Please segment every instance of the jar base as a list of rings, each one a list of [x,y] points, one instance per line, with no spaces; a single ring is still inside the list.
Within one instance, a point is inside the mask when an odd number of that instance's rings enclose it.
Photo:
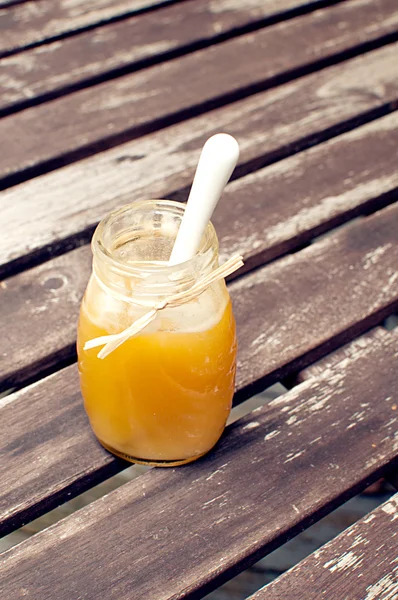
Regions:
[[[207,452],[187,458],[178,460],[162,460],[150,459],[138,458],[122,452],[115,449],[110,446],[98,438],[97,438],[100,443],[105,449],[118,457],[123,459],[134,464],[140,464],[145,466],[162,467],[174,467],[184,465],[192,462],[204,456]]]

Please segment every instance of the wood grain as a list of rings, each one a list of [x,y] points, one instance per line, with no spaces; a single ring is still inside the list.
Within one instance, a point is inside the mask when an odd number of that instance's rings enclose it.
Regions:
[[[62,256],[41,266],[0,283],[0,322],[5,324],[5,342],[0,355],[0,390],[9,389],[33,378],[39,374],[43,376],[49,369],[75,359],[76,353],[75,343],[78,314],[81,299],[91,272],[91,249],[87,246]]]
[[[298,373],[294,380],[294,384],[297,385],[313,377],[321,374],[327,370],[335,367],[337,363],[344,359],[351,360],[363,342],[363,338],[361,337],[356,340],[351,341],[350,343],[341,347],[338,353],[333,353],[324,357],[318,361],[310,365]],[[368,333],[366,337],[369,342],[373,339],[384,339],[385,331],[384,327],[375,327],[372,331]]]
[[[25,183],[1,193],[3,227],[7,229],[7,236],[0,237],[0,276],[4,276],[32,263],[38,256],[48,257],[60,249],[66,250],[71,242],[76,245],[76,238],[87,242],[94,224],[117,207],[134,200],[152,197],[171,197],[174,191],[190,185],[202,145],[210,135],[223,130],[238,138],[241,148],[241,159],[237,174],[241,175],[355,124],[387,106],[392,106],[398,97],[398,84],[396,74],[396,57],[398,53],[398,43],[373,52],[241,101],[104,152]],[[31,198],[35,198],[34,208],[30,210]],[[181,199],[186,198],[186,191],[177,196]],[[392,160],[392,152],[387,162]]]
[[[398,204],[355,223],[295,254],[284,258],[240,279],[230,285],[238,329],[239,348],[236,399],[240,401],[283,376],[300,369],[377,323],[389,312],[398,306],[397,246]],[[3,459],[0,463],[0,479],[5,492],[0,499],[0,512],[4,530],[17,527],[22,522],[33,518],[46,509],[90,486],[94,478],[106,477],[107,469],[120,469],[123,465],[100,448],[89,431],[80,396],[76,366],[72,365],[46,379],[4,398],[1,413],[4,440]]]
[[[0,154],[0,176],[3,186],[12,184],[144,134],[260,90],[319,66],[319,61],[329,63],[351,49],[361,47],[395,31],[398,23],[398,7],[395,0],[352,0],[227,41],[223,43],[144,70],[109,81],[4,118],[0,122],[0,138],[7,140],[7,153]]]
[[[318,233],[378,205],[391,201],[391,194],[398,189],[395,150],[398,145],[398,113],[394,113],[362,127],[240,179],[229,185],[213,219],[221,244],[221,260],[238,252],[244,254],[247,270],[298,246]],[[3,333],[3,354],[0,369],[0,390],[19,385],[56,364],[75,357],[75,330],[79,304],[90,273],[91,249],[86,246],[4,281],[0,290],[0,329]],[[22,223],[15,230],[20,237],[23,231]]]
[[[120,600],[131,599],[132,589],[135,597],[160,599],[198,598],[241,570],[352,495],[396,459],[398,449],[396,435],[398,418],[395,410],[398,371],[395,367],[398,354],[398,336],[386,334],[384,342],[372,343],[361,349],[353,360],[319,378],[314,378],[232,425],[216,449],[204,459],[190,466],[171,470],[152,470],[4,554],[2,580],[10,600],[27,593],[32,600],[52,598],[69,599],[78,595],[86,600],[116,597]]]
[[[215,212],[213,220],[219,238],[222,258],[238,252],[244,255],[246,270],[272,259],[313,238],[317,235],[353,217],[398,198],[398,177],[395,153],[398,143],[398,111],[345,134],[232,182],[227,189],[223,199],[224,207]]]
[[[0,41],[0,56],[6,55],[12,52],[62,36],[77,32],[84,29],[106,23],[116,18],[120,18],[148,8],[170,4],[171,0],[90,0],[89,8],[84,0],[75,0],[71,3],[66,0],[59,0],[55,2],[48,0],[32,0],[21,3],[13,3],[0,10],[0,27],[2,34]]]
[[[162,60],[238,33],[297,12],[316,7],[320,1],[308,2],[301,0],[251,0],[248,4],[229,0],[219,0],[211,2],[207,0],[197,0],[193,2],[182,2],[158,10],[135,16],[55,42],[46,44],[4,59],[0,63],[0,113],[13,111],[74,89],[78,89],[103,79]]]
[[[331,600],[345,598],[351,600],[374,599],[383,600],[393,600],[396,596],[398,588],[398,534],[395,522],[398,518],[398,493],[390,499],[329,543],[263,589],[251,596],[251,600],[292,600],[300,597],[310,600],[318,600],[327,590],[327,598]]]
[[[398,257],[396,230],[398,223],[398,202],[370,217],[364,218],[294,254],[274,262],[231,284],[230,288],[239,325],[240,354],[238,358],[238,382],[245,396],[259,389],[259,380],[263,378],[264,387],[285,376],[288,371],[298,371],[365,330],[381,322],[386,315],[398,308],[398,273],[396,268]]]

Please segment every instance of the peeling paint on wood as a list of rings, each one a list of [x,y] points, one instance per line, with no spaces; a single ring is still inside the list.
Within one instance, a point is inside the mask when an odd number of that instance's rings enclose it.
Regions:
[[[315,333],[318,351],[325,344],[325,353],[351,339],[356,331],[378,324],[388,312],[394,312],[398,299],[398,280],[391,280],[398,264],[396,237],[398,213],[398,205],[393,205],[374,215],[361,220],[295,254],[279,260],[231,284],[230,289],[238,317],[239,338],[242,349],[238,357],[239,384],[252,381],[252,368],[258,375],[263,371],[267,386],[275,380],[267,375],[272,370],[276,379],[285,376],[283,365],[297,356],[309,362],[316,360],[311,349]],[[387,260],[387,253],[383,255],[387,262],[374,264],[372,271],[364,269],[363,255],[389,241],[393,242],[394,249]],[[312,410],[322,410],[321,398],[317,398]],[[305,365],[299,361],[288,370],[298,370]],[[259,338],[259,331],[262,338],[254,347],[251,342]],[[339,384],[337,375],[334,383]],[[358,318],[361,314],[361,325]]]
[[[398,300],[398,283],[388,285],[389,273],[397,267],[397,244],[372,270],[364,270],[362,258],[372,248],[396,236],[398,217],[398,205],[394,205],[362,221],[348,227],[302,251],[245,276],[230,286],[238,328],[239,347],[237,381],[237,390],[241,395],[258,391],[284,373],[314,360],[367,328]],[[13,401],[2,408],[2,421],[9,449],[3,462],[5,487],[10,492],[3,497],[4,506],[15,515],[35,512],[42,499],[63,494],[65,485],[84,485],[84,481],[105,468],[121,468],[122,464],[100,449],[90,432],[81,405],[76,366],[72,365],[40,383],[32,392],[30,386],[13,395]],[[292,443],[308,417],[321,420],[330,415],[330,431],[343,431],[333,411],[336,396],[343,392],[346,382],[345,369],[352,361],[348,361],[338,369],[325,371],[331,386],[325,386],[323,374],[313,385],[310,379],[302,384],[312,390],[303,405],[288,404],[284,395],[269,404],[285,419],[290,447],[280,459],[285,466],[311,463],[311,451],[316,452],[322,442],[317,427],[313,430],[307,444]],[[378,468],[380,448],[387,444],[393,453],[398,447],[388,441],[389,431],[397,428],[398,412],[393,410],[397,400],[390,391],[396,388],[387,386],[376,393],[383,396],[382,406],[367,393],[361,396],[344,420],[344,435],[353,440],[367,429],[367,416],[371,410],[382,410],[385,417],[375,428],[378,436],[377,444],[368,436],[370,455],[362,455],[365,466],[371,473]],[[360,359],[369,356],[370,350],[366,344],[354,342],[358,349],[354,360],[358,377],[365,382],[369,393],[380,380],[375,376],[368,382],[368,361],[362,369]],[[263,432],[260,427],[249,427],[244,433],[278,445],[282,439],[277,427],[271,425]],[[253,352],[252,342],[261,330],[268,334]],[[328,453],[327,468],[334,474],[339,463]],[[396,335],[373,336],[375,348]],[[259,409],[248,422],[261,423]],[[70,339],[74,340],[74,328],[66,328]],[[65,324],[72,316],[65,313],[60,323]],[[41,412],[40,427],[36,427],[37,411]],[[295,399],[300,390],[300,385],[289,398]],[[38,469],[36,477],[31,474],[34,466]],[[37,456],[47,457],[38,463]],[[347,429],[352,422],[356,427]],[[391,352],[390,360],[396,360]],[[23,433],[29,427],[29,435]]]
[[[395,113],[360,128],[361,135],[354,131],[236,181],[229,186],[213,218],[221,244],[221,260],[237,252],[243,253],[248,268],[296,246],[321,227],[352,215],[352,211],[363,211],[373,199],[398,187],[398,178],[394,151],[398,143],[398,114]],[[90,248],[86,246],[9,279],[5,290],[0,290],[0,327],[4,333],[7,348],[0,369],[0,378],[3,388],[24,380],[74,353],[75,330],[79,304],[89,276],[91,257]],[[363,282],[370,281],[381,273],[395,251],[395,240],[387,238],[381,246],[369,245],[352,277],[363,276]],[[256,357],[266,345],[270,347],[272,335],[260,326],[255,337],[250,339],[250,351]],[[380,277],[391,291],[396,288],[393,270]],[[329,193],[335,200],[326,211],[322,198]],[[278,286],[271,280],[271,297],[278,293]],[[369,270],[369,256],[377,257]],[[21,237],[22,222],[15,234]],[[28,332],[25,325],[27,317],[30,324]],[[13,329],[6,326],[11,320],[14,324]],[[250,279],[247,283],[248,291],[253,283]],[[42,218],[43,230],[48,221]],[[378,309],[382,304],[374,297]],[[287,322],[294,317],[286,313]],[[301,169],[306,171],[306,177],[302,178]],[[358,286],[362,279],[355,278]]]
[[[179,2],[174,5],[142,15],[128,18],[63,40],[45,44],[24,52],[3,59],[0,64],[0,109],[9,108],[14,104],[38,98],[66,87],[84,85],[83,81],[102,76],[109,71],[129,67],[138,61],[150,59],[159,60],[159,54],[202,42],[243,27],[252,26],[268,17],[282,16],[286,10],[314,3],[301,0],[254,0],[237,3],[233,6],[224,0],[218,0],[212,4],[205,0],[197,0],[193,2]],[[30,34],[39,36],[41,32],[36,29],[30,32],[25,29],[22,34],[25,40]],[[93,16],[94,12],[88,11],[84,16]],[[18,43],[17,37],[13,36],[12,43]],[[70,27],[71,23],[69,19],[64,23]],[[115,11],[120,7],[116,4]]]
[[[168,4],[168,0],[90,0],[89,7],[84,0],[61,0],[55,3],[50,0],[33,0],[20,3],[16,3],[0,10],[0,27],[2,34],[0,41],[0,55],[17,50],[36,43],[41,43],[49,39],[101,23],[105,23],[111,19],[135,12],[145,8]]]
[[[224,255],[243,249],[248,270],[355,216],[386,206],[396,198],[397,114],[392,114],[359,128],[358,124],[392,111],[398,97],[395,44],[236,102],[230,101],[292,76],[291,69],[308,70],[320,60],[339,60],[363,43],[384,43],[398,25],[398,9],[392,0],[352,0],[275,25],[28,110],[0,121],[7,152],[0,155],[0,171],[10,184],[94,152],[98,154],[3,193],[2,211],[9,249],[0,250],[0,262],[14,261],[17,267],[82,242],[93,223],[119,204],[139,197],[175,194],[190,182],[202,141],[220,127],[237,136],[243,149],[239,177],[259,169],[228,186],[225,207],[214,216]],[[187,468],[151,471],[5,554],[0,567],[9,598],[106,599],[156,598],[164,600],[200,597],[396,466],[398,447],[398,333],[378,328],[303,372],[303,383],[228,427],[216,450]],[[240,344],[237,402],[284,375],[289,376],[375,324],[398,307],[397,240],[398,204],[356,222],[305,249],[244,276],[230,286],[238,324]],[[162,53],[204,38],[209,39],[261,18],[300,5],[311,10],[318,2],[283,0],[237,2],[233,0],[183,2],[81,34],[77,31],[146,7],[170,4],[159,0],[95,0],[88,5],[79,0],[13,2],[12,9],[0,0],[1,48],[39,43],[38,47],[5,59],[0,84],[10,90],[9,103],[78,82],[144,57],[161,57]],[[127,466],[98,446],[87,424],[79,391],[75,364],[0,400],[2,440],[0,519],[6,532]],[[89,270],[89,250],[86,246],[0,283],[3,377],[30,378],[73,357],[75,317]],[[287,590],[296,597],[320,599],[322,581],[327,579],[330,599],[349,600],[361,589],[361,600],[396,600],[398,551],[397,496],[311,558],[316,566],[293,571],[303,582],[304,592],[290,578]],[[207,114],[160,131],[159,127],[205,110]],[[316,147],[262,169],[267,164],[316,143]],[[356,129],[322,144],[318,142],[356,124]],[[49,37],[73,33],[69,39],[48,44]],[[116,53],[109,52],[117,36],[125,32]],[[141,139],[98,152],[147,132]],[[61,65],[69,55],[68,80]],[[134,37],[134,48],[124,44],[129,35]],[[139,33],[125,27],[138,22]],[[112,56],[102,61],[98,49]],[[234,61],[234,72],[224,67]]]
[[[241,163],[257,163],[276,155],[284,148],[297,146],[299,140],[339,125],[342,121],[358,117],[362,112],[371,110],[398,97],[398,85],[396,75],[397,43],[345,63],[207,114],[102,153],[2,192],[2,224],[8,231],[7,239],[3,236],[0,241],[0,272],[9,261],[20,260],[26,254],[39,252],[41,247],[57,243],[91,226],[112,210],[128,202],[149,197],[168,197],[173,191],[190,185],[201,147],[206,139],[215,132],[223,130],[237,137],[241,146]],[[393,178],[389,165],[393,165],[394,152],[389,151],[388,139],[394,144],[394,132],[374,131],[370,125],[373,138],[383,157],[383,161],[374,161],[371,147],[364,158],[372,161],[368,177],[363,167],[356,174],[354,165],[360,162],[360,156],[351,156],[352,168],[340,171],[339,180],[328,179],[334,190],[334,202],[327,194],[316,198],[316,203],[324,202],[329,214],[334,218],[344,210],[344,202],[348,201],[352,208],[368,196],[367,185],[377,192],[376,185],[388,186],[388,177]],[[247,215],[247,197],[257,209],[256,220],[265,201],[269,219],[275,207],[272,196],[281,192],[272,188],[272,182],[263,178],[260,171],[258,180],[253,176],[253,192],[249,195],[236,184],[236,196],[228,191],[228,202],[234,202],[234,213]],[[296,178],[296,185],[300,185],[300,157],[275,168],[275,173],[285,186],[293,174]],[[303,177],[300,214],[307,211],[307,222],[320,214],[303,193],[305,181]],[[275,211],[273,239],[286,240],[285,225],[278,230],[276,224],[282,222]],[[234,252],[234,238],[225,231],[221,233],[223,249]],[[364,177],[358,194],[341,195],[341,185],[348,191],[361,183],[354,179],[360,174]],[[300,224],[290,211],[290,236]],[[313,168],[318,187],[322,179],[323,165],[319,165],[318,176]],[[253,245],[261,240],[264,248],[264,235],[256,234],[252,239]],[[222,211],[214,216],[217,227],[222,226]],[[34,211],[29,211],[30,199],[35,197]],[[377,167],[387,170],[384,178],[382,170],[377,177]],[[291,188],[292,202],[297,190]],[[265,195],[261,188],[271,186]],[[340,149],[336,146],[336,160]],[[325,168],[329,164],[325,156]]]
[[[362,352],[366,346],[366,338],[360,337],[323,358],[319,361],[311,365],[299,373],[296,378],[296,382],[300,383],[314,376],[320,375],[325,371],[333,368],[341,363],[344,365],[347,361],[354,359],[357,354]],[[367,339],[382,340],[385,335],[385,331],[382,327],[377,327],[368,334]]]
[[[383,340],[374,341],[341,369],[310,380],[232,425],[215,450],[202,460],[186,468],[152,471],[127,484],[4,554],[2,576],[10,600],[19,597],[21,588],[28,589],[32,600],[51,595],[68,600],[78,592],[87,599],[117,595],[118,600],[131,599],[131,588],[137,597],[180,598],[209,591],[226,578],[252,563],[271,548],[284,542],[291,532],[353,494],[356,486],[363,485],[395,459],[398,446],[396,438],[397,421],[384,428],[393,400],[382,402],[387,390],[398,389],[398,372],[394,367],[398,353],[398,337],[387,333]],[[368,533],[361,529],[349,537],[351,546],[326,557],[319,552],[314,555],[326,578],[338,571],[341,576],[360,572],[355,566],[364,555]],[[362,403],[367,405],[364,425],[347,433],[346,425]],[[86,438],[78,453],[81,470],[84,460],[98,447],[90,436]],[[372,561],[392,552],[382,536],[380,544],[373,544]],[[66,458],[65,441],[59,445],[64,477],[76,461]],[[390,501],[381,512],[385,520],[390,520],[396,515],[396,501]],[[82,414],[70,397],[66,404],[79,422]],[[287,422],[292,413],[298,416],[299,426],[293,433]],[[311,407],[323,398],[329,398],[322,411],[313,411]],[[317,584],[316,568],[304,570]],[[18,402],[27,410],[34,397],[24,402],[21,394]],[[377,531],[379,516],[365,526]],[[315,430],[321,439],[317,444],[310,444]],[[279,436],[266,439],[267,432],[279,431]],[[370,468],[366,465],[371,456],[378,462]],[[43,460],[41,482],[48,471]],[[286,462],[288,456],[301,453],[294,461]],[[260,425],[252,430],[246,426],[254,421]],[[88,427],[83,423],[78,428],[87,432]],[[59,395],[54,395],[52,402],[59,402]],[[372,378],[363,377],[371,370]],[[20,448],[28,442],[21,439]],[[49,396],[41,395],[41,403]],[[62,422],[69,421],[64,413]],[[180,527],[188,522],[189,528]]]
[[[275,248],[281,253],[290,249],[292,240],[300,239],[301,243],[310,237],[305,232],[321,231],[324,223],[336,220],[344,212],[352,216],[361,212],[360,206],[366,205],[369,200],[380,197],[398,188],[398,174],[394,168],[395,149],[398,144],[398,115],[394,113],[362,127],[253,173],[230,184],[224,196],[224,201],[227,205],[232,219],[226,220],[220,211],[214,215],[213,222],[219,235],[221,251],[227,255],[241,252],[249,265],[258,264],[259,256],[268,259],[276,257]],[[365,269],[375,264],[389,248],[383,245],[364,257]],[[392,169],[383,173],[382,169],[389,164],[387,156],[390,152]],[[386,152],[386,159],[381,157]]]
[[[398,596],[398,530],[393,522],[398,516],[398,495],[395,495],[392,499],[378,508],[286,573],[252,596],[250,600],[292,600],[296,598],[304,598],[308,600],[318,600],[322,597],[332,600],[395,600]]]
[[[374,40],[395,30],[398,22],[398,8],[395,0],[352,0],[260,30],[162,64],[90,88],[4,118],[0,123],[0,137],[7,140],[7,153],[0,155],[0,177],[7,177],[26,172],[24,178],[34,167],[38,172],[59,166],[173,123],[188,111],[190,115],[224,103],[233,96],[241,97],[244,89],[253,89],[269,86],[275,77],[340,53],[360,44]],[[224,66],[234,64],[233,70]]]
[[[56,597],[130,597],[132,586],[141,597],[148,597],[156,587],[160,598],[177,598],[207,590],[257,558],[328,506],[327,510],[390,466],[397,454],[396,378],[397,336],[379,330],[341,353],[337,366],[333,358],[295,390],[231,427],[217,450],[192,468],[159,474],[155,471],[7,554],[4,566],[11,598],[27,593],[33,598]],[[151,135],[6,192],[4,206],[16,196],[15,212],[7,213],[7,228],[12,231],[30,220],[26,230],[19,229],[12,259],[77,234],[120,201],[150,189],[169,192],[188,184],[205,132],[227,123],[242,135],[243,161],[255,167],[284,151],[283,147],[396,99],[393,45],[384,49],[248,99],[165,131]],[[238,389],[251,391],[276,377],[304,365],[381,319],[397,303],[396,207],[391,207],[231,285],[241,336]],[[323,230],[374,206],[378,197],[391,195],[397,187],[392,162],[396,145],[396,118],[392,115],[233,183],[225,194],[232,221],[246,217],[248,202],[253,207],[245,231],[233,233],[220,212],[214,217],[225,253],[244,248],[248,268],[272,258]],[[95,444],[84,418],[73,366],[0,401],[7,444],[7,460],[14,470],[4,470],[6,497],[3,516],[10,528],[124,466]],[[32,354],[23,349],[25,320],[12,331],[19,343],[5,347],[2,365],[18,365],[26,378],[70,355],[74,337],[72,322],[89,270],[89,251],[84,247],[1,284],[8,323],[18,314],[30,312]],[[132,90],[130,79],[119,80],[114,96],[99,93],[98,104],[88,95],[78,109],[79,119],[95,120],[102,109],[116,116],[110,133],[102,121],[102,140],[114,132],[125,107],[145,101],[156,104],[158,91],[136,76],[137,89]],[[322,56],[387,31],[396,24],[395,12],[367,24],[361,21],[366,38],[356,31],[347,43],[346,18],[334,25],[330,16],[342,13],[330,9],[313,14],[313,25],[328,26],[333,35],[323,41]],[[369,537],[363,533],[352,538],[350,547],[324,559],[323,571],[332,577],[362,572]],[[60,56],[75,42],[94,38],[94,33],[14,56],[19,65],[34,72],[33,56]],[[395,571],[366,582],[366,599],[392,598],[396,587]],[[211,24],[217,36],[238,7],[234,0],[208,4],[218,17]],[[33,133],[33,144],[12,160],[21,160],[22,169],[46,159]],[[270,210],[267,224],[256,216],[264,210],[264,193],[280,199],[275,221]],[[150,41],[142,51],[156,56],[182,40]],[[63,104],[53,103],[47,125],[55,130],[53,119],[64,119]],[[113,28],[96,30],[97,43],[106,48]],[[383,507],[385,519],[396,520],[396,505],[392,501]],[[26,203],[37,197],[37,213],[27,220]],[[190,525],[190,535],[180,530],[175,511]],[[98,541],[105,535],[114,551],[107,554]],[[54,576],[66,564],[65,586]],[[58,187],[69,201],[62,204],[54,190]],[[375,545],[377,558],[386,550],[384,542]],[[211,53],[198,53],[203,69]],[[365,523],[375,527],[381,521],[370,515]],[[169,64],[161,66],[166,78],[174,70]],[[24,94],[30,98],[37,92],[24,85]],[[309,497],[303,498],[302,490],[307,488],[311,472]],[[369,0],[349,4],[369,8]],[[230,89],[225,82],[211,94]],[[21,33],[28,36],[33,16]],[[313,57],[302,52],[300,65]],[[27,132],[34,120],[27,112]],[[345,452],[340,432],[352,452]],[[264,38],[254,35],[241,37],[253,41]],[[77,146],[95,142],[79,138]],[[263,133],[263,118],[272,125]],[[68,11],[82,3],[77,0],[69,4]],[[57,156],[56,143],[48,156]],[[19,79],[7,83],[18,89]],[[47,9],[44,0],[34,8]],[[44,204],[53,193],[53,204]],[[280,494],[286,500],[281,511]],[[177,74],[187,72],[187,63]],[[91,176],[80,178],[85,169]]]

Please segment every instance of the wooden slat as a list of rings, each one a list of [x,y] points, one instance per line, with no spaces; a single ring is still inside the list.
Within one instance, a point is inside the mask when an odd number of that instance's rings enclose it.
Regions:
[[[319,65],[319,61],[330,62],[337,55],[364,44],[368,44],[395,31],[398,23],[398,7],[395,0],[353,0],[267,28],[147,69],[106,82],[4,118],[0,122],[0,139],[7,139],[7,153],[0,154],[0,174],[3,186],[13,184],[26,178],[154,130],[260,89]]]
[[[0,10],[0,27],[2,34],[0,40],[0,56],[37,44],[111,21],[144,9],[168,4],[173,0],[91,0],[88,7],[86,0],[75,0],[71,2],[67,0],[59,0],[55,2],[50,0],[33,0],[21,3],[8,3],[11,5]]]
[[[360,350],[353,360],[321,377],[312,379],[231,426],[215,451],[199,462],[188,467],[171,470],[156,469],[130,482],[5,554],[2,569],[2,580],[9,599],[19,598],[23,590],[33,600],[53,597],[68,600],[78,594],[86,599],[103,598],[130,599],[134,589],[134,597],[166,599],[198,598],[281,543],[349,497],[397,458],[398,447],[395,435],[398,421],[396,408],[398,338],[386,333],[384,343],[370,344]]]
[[[398,83],[396,75],[396,57],[398,53],[398,43],[368,54],[249,98],[102,153],[2,192],[2,222],[8,236],[0,236],[0,276],[10,274],[14,268],[28,265],[38,255],[48,256],[58,248],[66,245],[65,239],[73,240],[81,231],[91,227],[115,207],[134,200],[151,197],[170,197],[173,192],[190,184],[201,148],[206,138],[218,131],[223,130],[236,136],[242,147],[239,174],[285,155],[361,120],[395,102],[398,97]],[[30,211],[31,198],[35,198],[34,210]]]
[[[292,371],[296,371],[380,321],[388,313],[398,306],[397,244],[398,204],[353,224],[294,255],[286,257],[238,280],[230,285],[238,327],[239,350],[237,382],[238,401],[259,390]],[[92,479],[103,477],[102,470],[121,468],[121,464],[98,446],[89,431],[81,403],[76,366],[72,365],[42,381],[5,398],[1,414],[4,449],[3,459],[0,463],[0,474],[5,492],[0,500],[0,512],[5,528],[17,527],[24,519],[31,519],[41,511],[41,502],[47,507],[56,505],[57,501],[90,485]]]
[[[128,18],[63,40],[52,43],[3,59],[0,63],[0,112],[15,110],[60,94],[66,90],[81,88],[96,81],[148,64],[149,58],[153,62],[226,37],[297,12],[316,7],[320,2],[307,2],[303,0],[251,0],[249,4],[220,0],[213,2],[206,0],[196,0],[176,4],[146,14]]]
[[[328,355],[315,363],[310,365],[298,373],[294,381],[295,385],[303,382],[313,377],[320,375],[328,369],[335,368],[336,364],[344,359],[351,360],[360,347],[363,342],[363,338],[361,337],[357,339],[339,349],[339,352]],[[381,327],[375,327],[371,333],[367,334],[367,339],[370,341],[373,337],[375,340],[380,339],[384,339],[385,329]]]
[[[398,198],[398,174],[396,170],[395,151],[398,145],[398,111],[317,146],[253,173],[234,182],[227,188],[223,202],[224,210],[220,207],[213,219],[219,238],[222,255],[227,256],[239,252],[244,255],[246,270],[278,256],[294,248],[321,233],[353,217]]]
[[[76,327],[80,302],[90,275],[92,258],[90,247],[86,246],[0,283],[0,326],[4,323],[4,331],[5,341],[0,363],[0,390],[9,389],[33,378],[39,374],[42,376],[51,368],[74,359],[76,352]]]
[[[397,112],[233,182],[228,188],[213,218],[221,244],[222,259],[237,252],[243,253],[246,261],[246,269],[279,255],[298,246],[318,233],[370,208],[390,200],[392,192],[398,189],[395,149],[398,145],[398,112]],[[0,294],[0,329],[3,333],[3,342],[7,350],[0,367],[0,389],[18,385],[60,361],[73,357],[75,353],[75,325],[80,301],[90,272],[91,250],[86,246],[5,281]],[[23,229],[15,227],[15,235],[21,236]]]
[[[396,522],[398,518],[398,493],[329,543],[254,595],[249,600],[294,600],[298,598],[309,600],[318,600],[327,591],[327,600],[361,600],[365,598],[369,600],[394,600],[398,593],[398,532]]]
[[[301,369],[339,345],[381,321],[386,314],[393,312],[398,306],[398,275],[396,267],[398,258],[397,230],[398,220],[398,203],[350,225],[301,251],[273,263],[231,284],[231,291],[240,326],[239,337],[242,348],[238,362],[239,370],[238,385],[243,388],[252,386],[252,382],[261,378],[266,386],[283,377],[288,371]]]

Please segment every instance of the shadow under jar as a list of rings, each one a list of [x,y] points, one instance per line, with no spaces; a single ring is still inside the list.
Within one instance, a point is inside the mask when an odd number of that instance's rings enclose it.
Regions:
[[[162,466],[174,466],[190,462],[205,454],[216,444],[224,429],[231,407],[234,388],[236,360],[236,339],[235,322],[228,292],[224,280],[217,281],[188,303],[159,311],[155,319],[137,335],[128,339],[103,359],[98,357],[99,348],[84,349],[85,343],[94,338],[121,332],[146,313],[157,303],[172,295],[185,291],[218,266],[218,242],[214,227],[209,222],[196,257],[180,265],[168,266],[168,259],[185,210],[183,204],[165,200],[149,200],[130,204],[111,214],[98,225],[92,240],[93,270],[82,302],[78,328],[78,360],[81,388],[86,411],[95,434],[102,445],[113,453],[132,462]]]

